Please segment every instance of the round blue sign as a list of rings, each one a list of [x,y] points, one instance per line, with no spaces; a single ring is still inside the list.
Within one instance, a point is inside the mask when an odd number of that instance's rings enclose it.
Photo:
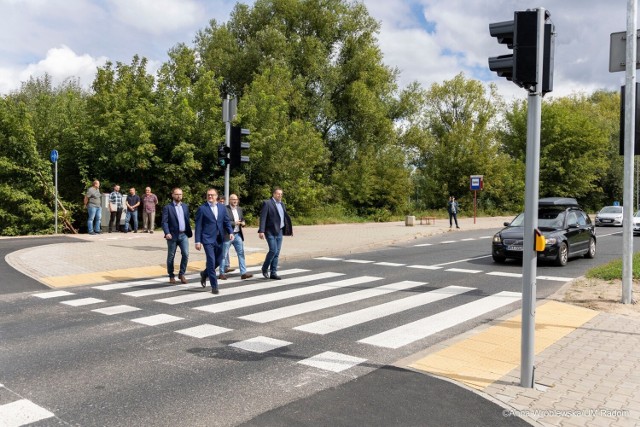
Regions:
[[[54,149],[54,150],[51,151],[50,155],[50,159],[52,163],[56,163],[58,159],[59,155],[58,156],[58,151]]]

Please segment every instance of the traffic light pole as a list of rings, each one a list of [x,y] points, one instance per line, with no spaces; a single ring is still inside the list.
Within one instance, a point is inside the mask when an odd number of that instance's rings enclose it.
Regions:
[[[225,168],[224,190],[225,204],[228,204],[229,194],[230,166],[228,163]],[[225,143],[226,147],[230,147],[231,122],[226,120],[225,125]]]
[[[525,199],[524,234],[523,245],[523,273],[522,306],[521,355],[521,386],[530,388],[534,387],[534,351],[536,296],[537,254],[535,250],[535,239],[534,232],[538,224],[539,172],[541,109],[542,101],[544,42],[545,8],[537,8],[538,17],[537,22],[537,39],[536,84],[529,93],[528,100],[527,135]]]
[[[627,0],[627,24],[625,92],[624,143],[623,212],[623,245],[622,270],[622,304],[629,304],[633,302],[632,293],[633,259],[633,193],[634,151],[636,91],[636,57],[637,41],[636,37],[637,19],[637,0]]]

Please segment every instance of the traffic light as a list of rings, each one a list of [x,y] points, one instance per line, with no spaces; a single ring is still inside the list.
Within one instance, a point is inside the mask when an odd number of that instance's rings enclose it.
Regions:
[[[250,149],[250,144],[242,139],[247,137],[246,136],[250,135],[250,130],[242,128],[238,126],[231,126],[231,144],[230,160],[232,168],[240,167],[244,163],[249,163],[249,157],[242,155],[242,149]]]
[[[230,148],[228,147],[223,143],[219,146],[218,151],[218,165],[222,168],[226,168],[229,163],[229,156]]]
[[[536,10],[514,12],[514,20],[489,24],[490,35],[497,38],[499,44],[506,44],[509,49],[514,49],[512,54],[490,57],[488,61],[490,70],[496,72],[499,77],[503,77],[528,90],[537,84],[536,74],[537,70],[538,13]],[[549,11],[545,11],[543,54],[543,67],[542,86],[541,90],[543,94],[553,90],[553,69],[555,42],[555,33],[553,24],[548,21],[550,17]]]
[[[634,155],[640,155],[640,96],[640,83],[636,83],[635,104],[636,102],[635,111],[635,122]],[[621,86],[621,98],[620,121],[620,129],[619,152],[620,155],[624,155],[625,135],[625,86]]]

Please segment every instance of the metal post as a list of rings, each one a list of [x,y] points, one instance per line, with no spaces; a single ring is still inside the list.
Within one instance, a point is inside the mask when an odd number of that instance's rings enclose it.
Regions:
[[[223,100],[223,121],[225,124],[225,146],[230,148],[230,143],[231,121],[232,120],[231,113],[231,109],[230,96],[226,94],[226,99]],[[225,168],[224,187],[224,191],[225,203],[227,203],[229,195],[230,164],[228,163]]]
[[[627,0],[627,25],[625,97],[625,113],[624,168],[623,197],[623,225],[622,288],[622,304],[632,304],[633,241],[633,191],[634,151],[636,86],[635,81],[636,50],[637,46],[636,32],[637,20],[637,0]]]
[[[522,328],[521,335],[521,386],[530,388],[534,387],[534,348],[535,326],[536,290],[537,254],[534,249],[534,231],[537,227],[538,221],[539,175],[540,132],[544,42],[545,8],[538,8],[537,36],[537,65],[535,90],[529,93],[528,100],[526,171],[525,194],[525,206],[523,250]]]
[[[55,203],[54,201],[55,209],[55,234],[58,234],[58,172],[57,163],[58,165],[57,159],[54,163],[54,175],[55,197]]]

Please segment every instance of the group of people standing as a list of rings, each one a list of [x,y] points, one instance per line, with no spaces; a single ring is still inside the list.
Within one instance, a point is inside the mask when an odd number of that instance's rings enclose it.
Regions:
[[[153,233],[155,228],[155,217],[156,207],[159,202],[157,196],[151,192],[151,188],[146,186],[145,193],[142,197],[136,194],[136,190],[133,186],[129,190],[129,194],[125,197],[120,191],[120,186],[116,184],[108,197],[108,203],[110,215],[108,230],[109,233],[116,231],[128,232],[133,221],[133,232],[138,233],[138,210],[142,210],[143,226],[144,233]],[[101,234],[101,227],[102,207],[101,202],[100,181],[94,180],[91,187],[86,191],[84,198],[84,204],[88,212],[87,228],[90,235]],[[124,210],[124,226],[121,230],[120,224],[123,213]]]
[[[184,284],[188,283],[185,276],[189,255],[189,239],[195,235],[195,248],[199,251],[204,249],[206,260],[206,268],[200,275],[200,283],[204,288],[208,277],[213,294],[219,294],[218,279],[226,280],[226,274],[229,270],[229,262],[224,259],[228,257],[229,248],[233,245],[237,254],[240,273],[243,280],[254,276],[247,272],[244,251],[244,236],[242,228],[246,225],[243,210],[239,206],[239,197],[232,193],[229,198],[229,205],[219,202],[217,189],[209,188],[206,193],[206,201],[197,209],[195,217],[195,234],[191,229],[188,206],[182,202],[183,194],[181,188],[173,188],[172,193],[172,201],[162,209],[162,226],[168,249],[167,258],[167,271],[170,284],[177,284],[174,268],[174,260],[178,246],[181,252],[181,260],[177,279]],[[280,277],[277,273],[279,255],[284,235],[293,235],[291,220],[282,201],[283,191],[276,186],[270,199],[263,201],[260,213],[259,238],[266,239],[269,249],[261,269],[263,277],[279,281]],[[219,276],[215,273],[219,268]]]

